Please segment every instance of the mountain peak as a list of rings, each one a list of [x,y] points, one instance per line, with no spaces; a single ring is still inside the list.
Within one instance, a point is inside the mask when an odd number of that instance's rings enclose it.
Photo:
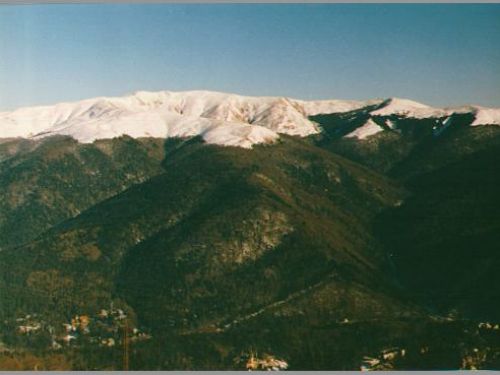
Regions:
[[[425,116],[437,111],[440,109],[433,108],[424,104],[408,99],[392,97],[383,101],[380,108],[370,113],[373,115],[383,116],[392,115],[417,116],[421,114]]]

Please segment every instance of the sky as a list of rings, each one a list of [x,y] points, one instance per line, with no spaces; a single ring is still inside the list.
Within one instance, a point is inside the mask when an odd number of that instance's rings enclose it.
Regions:
[[[211,90],[258,96],[285,96],[303,99],[362,99],[396,97],[408,98],[436,106],[471,104],[500,107],[500,4],[180,4],[48,4],[44,5],[0,5],[0,110],[9,110],[24,106],[50,104],[99,96],[120,96],[143,90]]]

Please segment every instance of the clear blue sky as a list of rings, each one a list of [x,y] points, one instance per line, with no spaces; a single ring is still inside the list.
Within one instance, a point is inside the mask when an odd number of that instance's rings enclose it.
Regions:
[[[38,5],[0,6],[0,110],[12,109],[20,106],[51,103],[101,96],[123,95],[138,90],[175,90],[206,89],[253,95],[281,95],[307,99],[332,98],[359,99],[396,96],[409,98],[433,105],[455,105],[469,103],[500,107],[500,4],[402,4],[290,4],[286,5],[250,4],[175,5],[171,4],[131,4],[109,5]]]

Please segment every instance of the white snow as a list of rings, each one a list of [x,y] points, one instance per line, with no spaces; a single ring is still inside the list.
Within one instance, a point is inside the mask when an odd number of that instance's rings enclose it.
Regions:
[[[372,105],[385,103],[384,107],[371,112],[371,115],[386,116],[393,114],[419,118],[444,116],[453,113],[475,113],[474,125],[493,124],[500,125],[500,110],[477,107],[466,107],[446,109],[437,109],[410,100],[394,98],[387,100],[354,101],[332,100],[306,101],[280,97],[248,97],[234,94],[206,91],[194,91],[176,92],[166,91],[154,92],[140,91],[125,97],[101,97],[68,103],[61,103],[54,105],[23,108],[10,112],[0,112],[0,138],[39,138],[57,134],[71,136],[80,142],[87,143],[100,139],[112,138],[123,135],[134,137],[188,137],[200,135],[206,142],[221,145],[251,148],[253,144],[274,142],[282,134],[302,136],[318,133],[321,129],[307,117],[323,113],[341,113],[363,108]],[[362,139],[383,129],[369,120],[363,127],[357,129],[348,136]]]
[[[377,104],[380,104],[384,101],[380,99],[376,99],[372,100],[363,101],[345,100],[330,100],[308,101],[295,101],[303,107],[305,112],[310,116],[322,114],[342,113],[360,109],[369,106]]]
[[[476,107],[475,115],[475,119],[471,125],[471,126],[486,125],[500,125],[500,109],[488,108],[480,107]]]
[[[185,137],[201,135],[206,142],[215,144],[248,147],[257,143],[269,143],[277,139],[279,133],[301,136],[305,136],[319,132],[317,125],[309,120],[301,102],[286,98],[264,97],[246,97],[238,95],[205,91],[170,92],[168,91],[154,92],[141,91],[129,96],[109,98],[102,97],[71,103],[62,103],[51,106],[24,108],[11,112],[0,113],[0,138],[22,137],[27,138],[38,138],[56,134],[71,136],[81,142],[92,142],[97,139],[113,138],[124,134],[134,137]]]
[[[365,139],[370,136],[378,133],[384,130],[383,129],[383,128],[377,124],[371,119],[368,119],[368,120],[365,124],[360,127],[356,128],[355,130],[348,134],[343,137],[350,138]]]
[[[203,139],[208,143],[229,146],[235,146],[245,148],[252,148],[252,144],[265,143],[272,143],[280,137],[274,132],[264,127],[256,125],[238,124],[225,124],[220,126],[215,126],[203,133]]]
[[[393,121],[389,119],[388,118],[385,122],[386,125],[391,129],[395,130],[397,127],[396,123]]]
[[[343,112],[363,107],[373,102],[330,100],[309,102],[279,97],[247,97],[239,95],[206,91],[171,92],[167,91],[154,92],[140,91],[129,96],[121,97],[102,97],[70,103],[62,103],[50,106],[23,108],[10,112],[0,113],[0,138],[22,137],[27,138],[39,138],[57,134],[71,136],[84,144],[99,139],[113,138],[124,134],[134,137],[187,137],[201,135],[207,143],[250,148],[253,144],[275,142],[279,133],[300,136],[306,136],[320,131],[317,125],[308,119],[309,116],[321,113]]]
[[[400,115],[401,116],[416,118],[441,117],[446,114],[444,109],[434,108],[418,102],[406,99],[392,98],[387,101],[386,105],[379,109],[375,110],[370,113],[371,115],[380,116]]]

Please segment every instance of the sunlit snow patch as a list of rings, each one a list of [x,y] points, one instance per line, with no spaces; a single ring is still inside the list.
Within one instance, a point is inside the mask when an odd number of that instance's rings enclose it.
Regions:
[[[383,131],[383,128],[377,124],[371,119],[369,119],[365,124],[346,135],[344,136],[347,138],[351,138],[364,139],[368,137]]]

